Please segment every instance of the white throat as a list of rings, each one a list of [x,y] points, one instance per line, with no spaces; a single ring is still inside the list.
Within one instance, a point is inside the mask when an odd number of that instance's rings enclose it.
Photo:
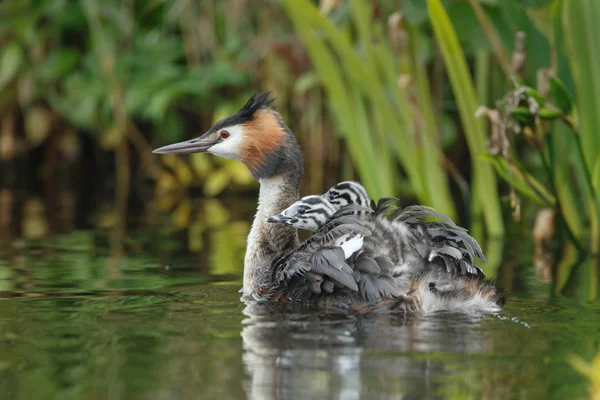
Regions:
[[[259,179],[260,186],[258,202],[257,217],[259,214],[265,217],[260,222],[256,217],[254,226],[258,222],[266,223],[265,221],[269,216],[278,214],[287,207],[282,207],[281,200],[281,193],[286,189],[285,186],[283,177],[279,176],[260,180]]]
[[[282,176],[277,176],[259,180],[260,187],[257,212],[255,216],[247,242],[247,247],[244,264],[244,272],[243,293],[248,295],[255,291],[258,286],[270,278],[271,266],[273,259],[281,250],[280,245],[284,242],[285,236],[289,237],[293,235],[293,239],[298,240],[294,229],[281,224],[274,224],[267,222],[267,217],[279,214],[297,199],[297,189],[292,189]]]

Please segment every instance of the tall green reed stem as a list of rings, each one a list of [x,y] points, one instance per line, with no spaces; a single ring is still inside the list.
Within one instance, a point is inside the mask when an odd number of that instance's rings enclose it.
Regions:
[[[455,95],[469,148],[473,158],[473,188],[472,196],[478,201],[482,202],[482,208],[488,234],[495,237],[501,237],[504,233],[504,225],[502,217],[496,182],[496,177],[491,166],[476,156],[487,154],[485,130],[481,121],[476,120],[475,114],[478,104],[473,83],[469,73],[464,55],[459,45],[456,33],[447,14],[439,0],[428,0],[428,8],[433,29],[444,59],[452,88]]]
[[[383,34],[382,26],[369,20],[370,8],[366,2],[355,0],[351,1],[352,23],[358,34],[356,44],[338,27],[320,13],[312,3],[306,0],[284,0],[284,6],[308,52],[314,67],[330,99],[330,103],[356,165],[361,179],[373,197],[388,196],[395,193],[401,178],[396,173],[396,162],[401,165],[418,200],[424,204],[430,205],[454,218],[457,212],[451,197],[445,172],[434,108],[429,93],[429,84],[421,66],[417,64],[414,54],[408,54],[409,62],[403,62],[405,55],[395,53]],[[417,121],[409,88],[399,86],[399,77],[402,72],[410,74],[416,87],[417,102],[421,120]],[[408,71],[401,71],[403,65]]]
[[[600,198],[599,194],[600,186],[600,173],[595,173],[600,167],[600,138],[597,131],[600,126],[600,71],[598,67],[600,63],[600,44],[597,40],[600,36],[600,4],[594,0],[582,0],[577,2],[569,1],[563,1],[563,28],[566,38],[566,49],[575,86],[578,107],[577,111],[579,130],[579,136],[575,139],[580,141],[579,147],[582,151],[586,174],[586,178],[590,180],[591,197],[589,201],[591,224],[591,250],[594,254],[598,254],[600,247]]]

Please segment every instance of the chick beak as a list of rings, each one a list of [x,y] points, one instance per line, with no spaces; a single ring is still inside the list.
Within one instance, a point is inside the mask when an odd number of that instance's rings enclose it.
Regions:
[[[198,138],[191,140],[180,142],[155,149],[152,153],[159,154],[189,154],[193,153],[206,152],[214,145],[220,141],[218,139],[214,140],[209,140]]]
[[[291,218],[282,214],[277,215],[268,217],[267,222],[272,223],[283,223],[288,221],[292,219]]]

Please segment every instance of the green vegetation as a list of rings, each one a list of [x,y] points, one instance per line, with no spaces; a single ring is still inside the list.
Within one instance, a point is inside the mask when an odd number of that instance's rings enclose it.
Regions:
[[[591,362],[587,362],[583,359],[577,356],[572,356],[569,358],[569,362],[574,369],[575,369],[582,375],[589,379],[590,383],[589,389],[590,395],[590,399],[595,400],[600,399],[600,351],[593,359]]]
[[[431,83],[424,71],[426,66],[417,50],[422,39],[417,27],[404,21],[400,13],[393,13],[388,20],[389,41],[384,35],[384,21],[369,21],[370,10],[367,4],[359,0],[350,2],[352,18],[347,25],[357,32],[356,38],[346,35],[306,0],[289,0],[284,3],[311,57],[314,66],[331,100],[332,108],[338,118],[361,178],[368,186],[368,191],[377,197],[396,192],[401,180],[395,162],[400,163],[418,200],[456,218],[456,212],[444,166],[440,132],[442,128],[431,97]],[[475,120],[474,111],[477,107],[474,87],[469,77],[465,60],[461,54],[456,36],[440,3],[431,2],[432,23],[446,61],[470,149],[475,153],[485,152],[485,135],[481,123]],[[473,194],[471,201],[481,199],[486,206],[483,210],[490,235],[500,238],[504,232],[495,180],[491,167],[474,158]]]
[[[455,117],[457,111],[471,157],[470,209],[472,229],[480,239],[482,225],[490,237],[502,236],[504,232],[496,181],[492,168],[509,184],[514,217],[521,219],[521,204],[517,192],[556,212],[561,232],[583,252],[597,254],[600,245],[599,212],[600,153],[594,129],[598,112],[595,70],[600,52],[594,51],[596,26],[594,17],[599,10],[590,2],[583,4],[555,1],[532,7],[514,2],[456,2],[444,5],[441,1],[407,2],[402,10],[379,10],[379,16],[361,0],[349,2],[346,19],[333,12],[328,18],[307,0],[286,0],[286,9],[307,49],[319,78],[328,94],[332,109],[344,134],[362,180],[371,184],[371,193],[396,192],[402,180],[400,175],[386,173],[398,162],[410,183],[411,192],[418,200],[454,216],[458,207],[451,195],[442,143],[444,128],[442,116]],[[589,299],[597,296],[598,266],[591,266],[588,278]],[[421,50],[433,39],[439,48],[438,55],[435,46]],[[486,42],[466,36],[477,32]],[[444,79],[436,79],[436,73],[448,76],[449,87]],[[487,114],[490,123],[475,117]],[[571,90],[562,82],[573,82]]]

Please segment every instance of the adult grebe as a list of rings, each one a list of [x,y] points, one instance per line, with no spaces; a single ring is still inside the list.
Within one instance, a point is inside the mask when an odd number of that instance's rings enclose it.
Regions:
[[[258,207],[249,236],[244,264],[243,297],[261,300],[297,300],[360,310],[385,309],[415,310],[415,304],[430,295],[437,295],[438,283],[444,282],[449,290],[461,290],[461,301],[472,309],[498,309],[502,302],[501,292],[479,277],[468,282],[472,286],[468,291],[461,276],[447,271],[432,261],[429,278],[424,275],[418,281],[414,281],[415,287],[408,287],[392,276],[372,270],[358,271],[345,262],[358,252],[367,253],[363,248],[364,238],[374,236],[359,216],[361,209],[340,209],[331,222],[325,225],[322,234],[299,245],[296,229],[291,225],[267,223],[267,218],[279,214],[299,199],[299,185],[303,174],[302,154],[294,136],[276,111],[269,108],[273,101],[267,93],[252,95],[240,111],[220,121],[199,138],[162,147],[153,152],[161,154],[182,154],[205,152],[243,162],[260,184]],[[332,292],[315,293],[311,285],[311,272],[316,276],[326,275],[337,280]],[[474,298],[473,293],[483,293],[488,301],[481,303],[481,296]],[[414,297],[415,291],[423,291],[420,296]],[[377,247],[372,258],[377,259]],[[487,283],[479,286],[475,282]]]

